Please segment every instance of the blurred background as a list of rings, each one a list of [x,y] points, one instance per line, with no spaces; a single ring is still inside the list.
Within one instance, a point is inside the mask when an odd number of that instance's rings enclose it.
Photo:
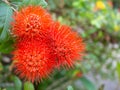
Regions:
[[[43,6],[47,5],[48,12],[49,11],[52,15],[53,19],[58,21],[64,24],[71,26],[75,31],[79,32],[80,36],[83,37],[84,41],[86,44],[86,51],[83,60],[77,61],[74,68],[67,70],[66,70],[62,68],[58,71],[57,69],[50,77],[50,78],[44,80],[40,83],[36,85],[29,82],[25,82],[23,81],[13,73],[12,66],[13,64],[11,60],[11,54],[10,54],[14,47],[13,46],[14,41],[11,37],[7,31],[3,31],[2,28],[2,24],[4,23],[1,23],[3,18],[0,17],[0,90],[120,90],[120,0],[45,0],[47,1],[41,0]],[[33,3],[34,0],[8,0],[11,5],[17,9],[22,4],[27,5]],[[4,14],[1,9],[0,10],[0,14]]]

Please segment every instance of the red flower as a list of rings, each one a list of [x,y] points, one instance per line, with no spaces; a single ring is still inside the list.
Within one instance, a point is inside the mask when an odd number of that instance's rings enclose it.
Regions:
[[[49,57],[51,57],[49,53],[50,52],[46,45],[42,42],[35,40],[31,40],[25,39],[27,40],[23,39],[25,40],[20,41],[22,40],[18,41],[18,43],[16,45],[16,49],[13,53],[14,55],[13,60],[15,61],[14,66],[15,64],[16,71],[15,71],[20,77],[33,82],[38,82],[43,78],[47,77],[53,69],[55,65],[54,63],[56,63]]]
[[[14,54],[13,59],[15,62],[16,73],[20,76],[20,77],[33,82],[37,82],[46,77],[50,74],[55,67],[60,68],[58,67],[63,66],[72,67],[75,61],[82,58],[85,47],[85,46],[82,40],[76,32],[72,31],[70,27],[63,25],[58,24],[60,23],[54,23],[49,14],[43,9],[39,6],[29,6],[25,8],[24,8],[19,12],[17,12],[14,16],[14,20],[16,20],[12,23],[13,27],[12,29],[14,34],[17,36],[18,36],[18,40],[16,44],[16,50],[12,53]]]
[[[14,14],[13,19],[14,17],[14,22],[12,22],[13,29],[12,27],[12,29],[14,34],[20,37],[26,36],[28,39],[28,37],[32,37],[40,34],[42,30],[43,30],[47,29],[50,25],[50,24],[52,21],[50,14],[46,12],[47,11],[42,8],[43,7],[37,6],[29,6],[25,8],[24,8],[20,11]]]
[[[51,26],[50,30],[48,30],[48,33],[46,37],[48,37],[48,40],[45,40],[50,42],[47,42],[49,46],[49,47],[51,50],[51,54],[55,55],[54,56],[54,60],[56,61],[58,69],[60,67],[58,66],[63,66],[72,67],[75,60],[76,60],[80,59],[83,55],[84,49],[85,49],[85,45],[82,41],[82,37],[81,39],[77,33],[72,31],[71,28],[65,25],[61,25],[58,23],[53,23]]]

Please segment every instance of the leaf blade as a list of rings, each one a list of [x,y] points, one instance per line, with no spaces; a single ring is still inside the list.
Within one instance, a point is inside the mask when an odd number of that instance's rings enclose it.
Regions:
[[[85,86],[87,90],[96,90],[96,87],[95,86],[90,80],[83,76],[83,77],[80,78],[80,80],[84,86]]]
[[[6,41],[9,37],[9,33],[10,23],[12,20],[12,16],[13,12],[10,6],[7,5],[3,3],[0,3],[0,13],[1,11],[0,16],[0,25],[1,23],[0,32],[0,43]]]
[[[29,83],[28,81],[24,83],[24,90],[35,90],[34,87],[34,86],[30,81]]]

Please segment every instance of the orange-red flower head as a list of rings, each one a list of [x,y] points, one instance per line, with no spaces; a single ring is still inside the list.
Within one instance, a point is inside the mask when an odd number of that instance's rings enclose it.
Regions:
[[[35,40],[21,40],[23,41],[19,41],[16,45],[16,49],[13,53],[14,55],[13,60],[15,61],[15,65],[16,71],[15,71],[20,77],[33,82],[37,82],[44,78],[48,76],[53,69],[54,67],[54,61],[49,57],[51,57],[49,53],[50,52],[48,48],[47,50],[47,46],[42,42],[39,42]]]
[[[39,6],[29,6],[25,8],[24,8],[19,12],[17,12],[14,16],[14,22],[11,24],[13,25],[12,29],[13,33],[19,38],[17,38],[16,49],[13,53],[14,54],[13,59],[15,62],[16,73],[22,78],[26,78],[25,79],[33,82],[37,82],[46,77],[52,72],[55,67],[59,68],[62,66],[72,67],[75,61],[81,58],[83,55],[82,53],[84,52],[85,46],[82,40],[76,32],[72,31],[70,27],[65,25],[60,25],[59,23],[53,22],[50,15],[42,8]]]
[[[51,47],[51,53],[54,54],[54,60],[56,61],[57,65],[57,67],[63,66],[72,67],[75,60],[80,59],[83,55],[82,53],[84,52],[85,46],[83,42],[82,41],[82,37],[81,39],[77,33],[72,31],[71,28],[65,25],[61,25],[58,23],[53,23],[51,26],[50,31],[49,29],[47,37],[49,38],[50,42],[48,42],[49,46],[50,49]]]
[[[42,30],[43,30],[47,29],[50,25],[50,24],[52,21],[51,17],[49,13],[46,13],[48,12],[41,7],[39,6],[29,6],[27,7],[22,9],[18,12],[15,13],[13,17],[14,18],[14,22],[12,22],[12,27],[13,25],[12,29],[14,34],[20,37],[26,36],[28,37],[32,37],[40,34]]]

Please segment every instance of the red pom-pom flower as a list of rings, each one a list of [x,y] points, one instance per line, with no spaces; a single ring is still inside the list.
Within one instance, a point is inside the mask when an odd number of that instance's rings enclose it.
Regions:
[[[76,32],[72,31],[70,27],[65,25],[61,25],[58,23],[53,23],[52,25],[51,23],[51,28],[49,29],[47,33],[48,33],[46,37],[48,37],[48,40],[45,41],[48,41],[49,39],[48,45],[51,50],[51,54],[54,54],[54,60],[55,60],[57,64],[56,64],[58,68],[61,66],[67,66],[68,68],[73,66],[73,64],[75,60],[79,60],[83,55],[83,53],[85,49],[85,45],[82,40]]]
[[[20,40],[16,45],[16,49],[13,53],[14,55],[13,60],[15,60],[15,64],[14,62],[16,70],[15,71],[20,77],[33,82],[35,81],[37,82],[41,80],[43,78],[47,77],[53,69],[55,64],[54,60],[52,60],[50,55],[49,52],[50,52],[47,46],[42,42],[35,40],[27,40],[23,39],[25,40]]]
[[[13,29],[12,27],[13,33],[17,36],[18,36],[22,38],[23,36],[27,36],[27,38],[30,37],[30,38],[34,36],[38,35],[44,30],[48,28],[49,28],[50,24],[52,21],[52,19],[50,15],[46,10],[39,6],[29,6],[25,8],[24,8],[18,12],[15,13],[13,17],[14,19],[14,21],[12,23]]]

